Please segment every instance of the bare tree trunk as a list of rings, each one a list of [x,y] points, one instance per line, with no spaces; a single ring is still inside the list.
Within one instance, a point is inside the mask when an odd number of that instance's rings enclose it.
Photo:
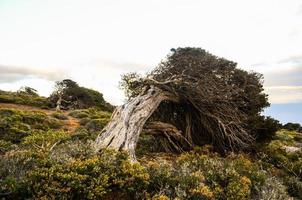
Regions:
[[[59,98],[56,104],[56,111],[60,111],[61,109],[62,97],[63,96],[59,95]]]
[[[129,152],[131,161],[136,161],[135,150],[138,140],[140,134],[142,130],[145,123],[152,114],[158,107],[160,103],[164,100],[171,99],[171,95],[154,86],[152,86],[142,94],[134,98],[124,105],[117,108],[116,109],[113,114],[111,120],[98,136],[95,142],[95,149],[98,151],[105,148],[109,148],[117,150],[124,150]]]

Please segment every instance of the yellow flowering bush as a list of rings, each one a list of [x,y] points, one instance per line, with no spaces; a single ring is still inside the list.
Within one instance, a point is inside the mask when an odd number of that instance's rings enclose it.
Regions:
[[[190,191],[192,196],[191,195],[191,199],[202,199],[209,200],[214,199],[214,194],[209,187],[203,184],[201,184],[201,185],[196,188],[195,188]]]
[[[251,183],[250,179],[244,176],[240,177],[237,177],[230,181],[226,189],[226,193],[227,199],[234,200],[239,200],[250,199],[251,189]]]
[[[116,192],[121,193],[126,196],[131,196],[140,195],[138,191],[143,191],[147,186],[149,178],[149,175],[143,167],[138,164],[132,164],[129,162],[125,153],[119,153],[108,151],[99,156],[100,155],[93,156],[90,158],[82,160],[78,158],[67,163],[61,164],[58,163],[51,166],[40,167],[32,171],[28,175],[27,184],[34,198],[48,198],[50,199],[59,197],[63,199],[73,199],[77,197],[81,197],[87,199],[99,199],[110,193],[114,194]]]

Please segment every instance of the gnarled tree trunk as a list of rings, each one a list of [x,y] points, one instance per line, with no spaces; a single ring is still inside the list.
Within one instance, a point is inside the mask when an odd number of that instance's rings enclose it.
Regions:
[[[135,151],[136,145],[138,141],[139,136],[142,130],[144,125],[148,119],[157,108],[162,101],[167,100],[173,98],[170,94],[154,86],[150,86],[145,92],[129,101],[129,102],[117,108],[114,112],[110,121],[97,138],[95,142],[95,147],[97,151],[105,148],[109,148],[117,150],[124,150],[129,152],[131,161],[136,161]]]

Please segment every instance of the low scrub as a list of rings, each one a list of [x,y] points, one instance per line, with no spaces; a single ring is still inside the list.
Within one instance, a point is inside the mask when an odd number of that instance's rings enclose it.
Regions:
[[[31,134],[37,130],[41,130],[45,131],[51,129],[58,129],[63,125],[56,119],[48,117],[44,112],[36,111],[29,111],[13,109],[8,109],[0,108],[0,139],[12,143],[17,144],[21,142],[23,138]]]
[[[33,106],[43,108],[50,108],[51,104],[49,100],[47,98],[36,95],[31,94],[23,92],[9,92],[0,90],[0,103],[11,103],[25,105]]]

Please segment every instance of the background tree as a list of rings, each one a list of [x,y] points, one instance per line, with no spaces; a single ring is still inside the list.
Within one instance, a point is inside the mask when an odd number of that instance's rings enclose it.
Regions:
[[[181,151],[196,145],[202,145],[205,141],[213,144],[222,151],[248,148],[253,142],[255,133],[249,123],[255,121],[264,107],[268,106],[267,95],[263,93],[262,76],[255,72],[249,72],[236,68],[236,63],[213,55],[200,48],[179,48],[171,49],[172,53],[145,77],[140,77],[136,74],[124,75],[122,85],[126,90],[130,99],[126,104],[116,109],[109,124],[104,129],[96,141],[96,149],[109,148],[128,150],[133,159],[135,159],[134,151],[139,135],[144,128],[149,133],[156,134],[158,138],[164,138],[170,149]]]
[[[24,86],[20,88],[17,92],[17,93],[21,94],[25,94],[33,96],[39,96],[37,90],[33,88],[26,86]]]
[[[291,131],[295,131],[302,132],[302,128],[300,124],[298,123],[294,123],[288,122],[290,123],[286,123],[283,127],[283,128]]]
[[[51,102],[55,105],[60,107],[64,109],[80,109],[92,107],[98,107],[104,110],[111,111],[113,108],[113,106],[106,102],[103,97],[103,94],[97,91],[83,87],[81,87],[75,82],[69,79],[67,79],[60,81],[56,82],[55,89],[53,93],[51,94],[49,98]]]

